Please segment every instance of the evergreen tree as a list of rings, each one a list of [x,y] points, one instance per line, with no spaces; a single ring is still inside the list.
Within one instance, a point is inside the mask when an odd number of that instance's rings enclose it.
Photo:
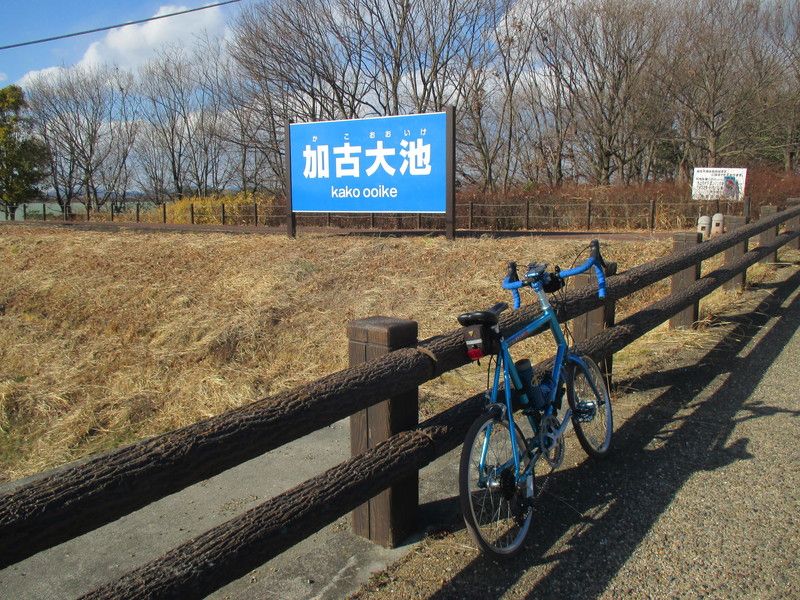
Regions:
[[[48,163],[48,151],[42,142],[31,135],[31,121],[26,115],[26,104],[23,91],[19,86],[11,85],[0,89],[0,201],[5,207],[9,219],[13,220],[17,207],[22,203],[37,197],[40,193],[37,186],[47,175]]]

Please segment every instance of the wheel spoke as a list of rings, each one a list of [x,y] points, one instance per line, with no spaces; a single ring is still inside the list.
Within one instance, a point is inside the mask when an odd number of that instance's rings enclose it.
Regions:
[[[527,506],[523,515],[517,514],[523,505],[517,496],[519,492],[515,472],[514,449],[508,423],[485,416],[483,422],[476,422],[468,435],[462,454],[462,510],[469,530],[482,549],[501,556],[509,555],[520,549],[529,529],[532,512]],[[520,463],[527,452],[519,430],[515,429],[515,439]],[[483,456],[484,472],[478,469]],[[527,486],[520,493],[526,494]],[[482,480],[485,486],[478,487]]]
[[[571,380],[568,392],[570,402],[574,412],[573,421],[579,441],[588,454],[598,457],[607,454],[610,445],[613,427],[612,409],[607,390],[602,374],[596,364],[587,357],[582,357],[585,365],[575,364],[571,370]]]

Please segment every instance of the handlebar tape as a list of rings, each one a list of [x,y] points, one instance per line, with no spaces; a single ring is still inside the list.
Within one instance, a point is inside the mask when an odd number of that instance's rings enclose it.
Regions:
[[[515,290],[512,290],[513,300],[513,306],[514,310],[518,310],[520,308],[521,304],[521,299],[519,291],[517,289],[513,289]]]
[[[595,264],[594,267],[598,283],[598,295],[600,299],[604,299],[606,295],[606,291],[605,287],[606,279],[603,270],[599,265]]]
[[[521,304],[521,300],[519,292],[519,288],[523,286],[523,282],[517,280],[513,281],[510,279],[511,275],[510,273],[511,269],[509,264],[509,274],[504,279],[502,283],[502,287],[507,290],[511,291],[513,298],[513,304],[514,310],[520,309]]]

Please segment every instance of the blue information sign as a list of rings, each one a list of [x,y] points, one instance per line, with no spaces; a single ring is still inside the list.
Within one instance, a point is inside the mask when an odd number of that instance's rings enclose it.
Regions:
[[[447,157],[447,139],[446,112],[414,115],[298,124],[290,124],[291,182],[292,209],[296,212],[383,212],[446,213]]]

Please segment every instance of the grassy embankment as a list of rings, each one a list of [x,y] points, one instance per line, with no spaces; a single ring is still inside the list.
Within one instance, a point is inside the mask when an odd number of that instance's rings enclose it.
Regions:
[[[529,239],[470,239],[448,243],[442,238],[393,239],[304,236],[294,241],[282,237],[68,232],[22,229],[4,230],[0,242],[0,480],[17,478],[93,453],[188,424],[345,367],[347,359],[345,328],[347,320],[381,314],[419,320],[421,338],[457,327],[455,316],[465,310],[484,306],[506,297],[498,285],[508,258],[543,260],[569,266],[584,242]],[[470,365],[426,385],[422,391],[422,412],[429,415],[483,387],[485,369]],[[669,252],[669,241],[611,242],[603,252],[623,269]],[[655,331],[650,343],[646,339],[617,356],[615,369],[621,376],[653,352],[673,351],[680,337]],[[629,313],[668,291],[666,282],[623,301],[618,313]],[[544,358],[551,346],[541,335],[518,352]]]

